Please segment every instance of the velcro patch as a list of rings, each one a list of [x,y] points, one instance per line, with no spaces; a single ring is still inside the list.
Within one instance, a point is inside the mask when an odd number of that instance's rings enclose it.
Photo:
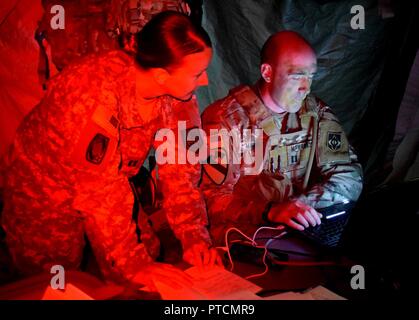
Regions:
[[[117,136],[118,132],[119,121],[117,117],[113,113],[112,111],[107,108],[103,106],[98,106],[100,107],[97,107],[92,116],[92,120],[99,126],[103,129],[113,137]]]
[[[221,148],[211,151],[206,163],[202,166],[205,173],[212,182],[218,185],[222,185],[226,179],[228,172],[228,167],[227,154],[224,149]]]
[[[91,163],[98,165],[102,162],[106,154],[108,147],[110,139],[107,137],[99,133],[97,133],[93,138],[89,144],[86,151],[86,160]]]
[[[318,161],[319,165],[323,165],[337,163],[346,163],[350,161],[349,148],[349,143],[345,134],[342,128],[338,122],[332,120],[320,121],[319,128],[318,155]]]
[[[330,132],[330,130],[327,134],[327,148],[333,152],[339,151],[342,147],[342,132]]]

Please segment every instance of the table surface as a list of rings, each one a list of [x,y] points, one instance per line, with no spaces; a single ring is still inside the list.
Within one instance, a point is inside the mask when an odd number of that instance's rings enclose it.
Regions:
[[[293,251],[316,255],[316,257],[310,256],[290,255],[285,259],[279,261],[286,262],[308,263],[311,262],[336,262],[336,265],[312,266],[303,266],[275,265],[269,264],[269,271],[264,275],[250,279],[248,280],[263,288],[260,296],[267,296],[283,292],[293,291],[302,292],[308,289],[321,285],[341,296],[350,299],[364,299],[364,293],[351,288],[351,280],[354,275],[351,272],[351,268],[358,263],[343,256],[329,253],[319,256],[319,248],[301,239],[292,238],[279,240],[275,247],[279,247],[283,250]],[[242,277],[245,278],[251,275],[263,273],[265,269],[261,258],[252,257],[250,260],[248,256],[234,255],[233,254],[234,267],[233,272]],[[231,266],[227,259],[227,270]],[[263,249],[261,249],[261,254],[263,253]]]
[[[249,280],[264,289],[258,294],[265,297],[283,292],[294,291],[300,292],[321,285],[335,293],[349,299],[363,299],[362,293],[354,290],[350,287],[350,282],[353,275],[349,272],[356,263],[342,257],[324,257],[328,259],[335,259],[341,264],[332,266],[293,266],[271,265],[266,274]],[[123,289],[117,286],[109,287],[92,275],[84,272],[68,271],[65,278],[85,291],[95,299],[159,299],[159,295],[147,292],[137,291],[129,288]],[[0,288],[0,299],[32,299],[37,300],[41,298],[51,279],[51,274],[43,274],[20,280]],[[234,267],[233,272],[244,278],[250,275],[262,273],[265,269],[261,259],[249,259],[248,255],[237,254],[233,255]],[[303,241],[294,239],[284,239],[276,244],[282,249],[307,253],[312,253],[318,249]],[[313,261],[313,257],[289,255],[288,260],[303,262]],[[219,251],[223,255],[226,268],[230,271],[230,264],[223,251]],[[177,266],[184,269],[189,266],[185,263],[178,259]]]

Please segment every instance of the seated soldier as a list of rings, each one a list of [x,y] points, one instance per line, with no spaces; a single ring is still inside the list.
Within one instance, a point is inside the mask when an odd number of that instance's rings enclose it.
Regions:
[[[317,209],[348,201],[355,202],[362,191],[362,169],[352,148],[339,122],[328,105],[313,95],[309,94],[313,76],[316,71],[316,54],[308,42],[295,32],[283,31],[272,35],[265,44],[261,53],[260,80],[253,86],[240,86],[231,90],[228,96],[210,105],[202,115],[203,128],[209,136],[225,128],[230,134],[229,141],[234,140],[231,132],[235,130],[240,132],[240,147],[233,143],[226,144],[226,140],[216,153],[228,155],[224,165],[209,163],[204,165],[204,174],[201,185],[207,202],[211,234],[216,243],[222,243],[227,229],[234,226],[250,235],[260,226],[268,222],[281,223],[298,230],[321,224],[321,215]],[[260,169],[251,171],[243,159],[245,154],[250,150],[257,160],[257,138],[262,139],[263,153]],[[254,140],[249,143],[244,142],[245,130],[251,130]],[[233,161],[233,157],[241,159],[238,163]],[[210,146],[211,154],[215,150]]]

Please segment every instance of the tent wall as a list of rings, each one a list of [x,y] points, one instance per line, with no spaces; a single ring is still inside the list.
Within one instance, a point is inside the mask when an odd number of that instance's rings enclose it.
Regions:
[[[254,83],[259,77],[259,52],[266,39],[273,33],[283,30],[294,30],[303,35],[314,47],[318,56],[318,71],[314,79],[312,90],[317,95],[331,105],[349,134],[357,121],[363,117],[369,99],[377,84],[382,68],[385,39],[384,28],[387,22],[380,17],[377,1],[368,0],[336,1],[324,4],[311,0],[212,0],[204,2],[203,26],[209,32],[214,44],[214,57],[209,70],[210,86],[199,91],[200,104],[202,108],[227,94],[229,89],[241,83]],[[350,9],[355,5],[362,5],[365,9],[365,30],[353,30],[350,23],[353,16]]]
[[[24,117],[40,99],[43,94],[42,86],[39,81],[37,70],[38,66],[39,50],[38,45],[34,38],[35,31],[43,12],[40,0],[2,0],[0,3],[0,156],[3,155],[7,147],[13,140],[15,131],[20,122]]]

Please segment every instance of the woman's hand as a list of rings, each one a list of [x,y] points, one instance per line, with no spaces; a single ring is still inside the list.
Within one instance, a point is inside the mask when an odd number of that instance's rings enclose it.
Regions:
[[[142,270],[136,274],[132,281],[137,284],[146,286],[152,291],[158,292],[156,285],[156,282],[160,282],[165,284],[175,289],[179,289],[183,287],[192,287],[192,278],[181,270],[169,264],[161,263],[157,263],[155,262],[150,264]]]
[[[216,249],[217,248],[209,248],[207,244],[203,243],[199,243],[201,244],[196,244],[191,246],[190,248],[185,251],[183,255],[183,259],[190,264],[198,267],[199,268],[207,268],[212,267],[217,265],[219,266],[223,266],[222,260]]]

